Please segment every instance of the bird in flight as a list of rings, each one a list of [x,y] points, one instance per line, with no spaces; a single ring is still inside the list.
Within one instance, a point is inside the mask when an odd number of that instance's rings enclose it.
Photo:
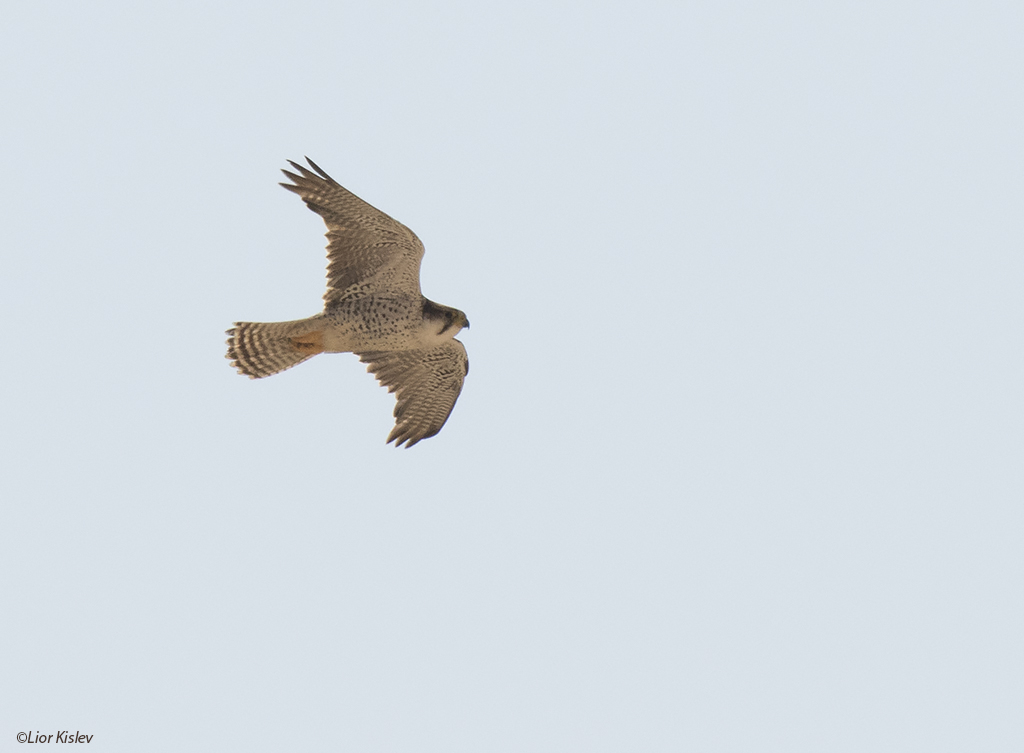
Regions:
[[[447,420],[460,393],[469,368],[466,349],[454,336],[470,325],[463,311],[429,301],[421,292],[418,272],[425,249],[413,231],[346,190],[307,157],[310,169],[288,160],[295,172],[281,170],[291,182],[279,184],[300,196],[309,208],[323,218],[327,228],[327,288],[323,313],[301,320],[274,323],[238,322],[229,331],[227,357],[239,373],[255,379],[279,373],[323,352],[353,352],[384,387],[396,394],[395,425],[386,442],[408,447],[437,434]]]

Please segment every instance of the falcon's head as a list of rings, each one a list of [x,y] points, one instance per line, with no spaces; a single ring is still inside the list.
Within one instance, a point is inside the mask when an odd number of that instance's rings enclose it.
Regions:
[[[468,329],[470,325],[465,313],[457,309],[432,302],[428,299],[424,299],[423,318],[439,329],[436,330],[438,335],[454,337],[463,327]]]
[[[451,319],[445,321],[448,321],[448,326],[456,328],[456,333],[463,328],[469,329],[470,325],[469,321],[465,313],[456,309],[451,309]]]

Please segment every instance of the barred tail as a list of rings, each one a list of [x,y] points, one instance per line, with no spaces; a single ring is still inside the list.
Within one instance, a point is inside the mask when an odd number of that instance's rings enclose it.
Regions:
[[[323,325],[318,315],[308,319],[289,322],[270,323],[240,322],[226,332],[229,336],[227,356],[239,373],[254,378],[266,377],[292,367],[323,351]]]

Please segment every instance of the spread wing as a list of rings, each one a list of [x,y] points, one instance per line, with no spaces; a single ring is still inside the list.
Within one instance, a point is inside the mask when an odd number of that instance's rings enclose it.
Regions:
[[[327,227],[328,285],[324,298],[327,305],[361,289],[369,292],[394,291],[420,297],[419,269],[424,250],[421,242],[410,229],[362,200],[341,186],[307,157],[311,170],[289,160],[289,164],[299,173],[281,170],[293,182],[279,184],[301,197],[308,207],[323,218]]]
[[[381,351],[358,353],[360,360],[365,363],[381,384],[396,394],[397,402],[394,412],[396,423],[386,442],[396,441],[396,447],[406,443],[406,447],[411,447],[421,440],[436,435],[446,422],[461,391],[469,366],[466,350],[460,341],[453,339],[432,349],[401,351]]]

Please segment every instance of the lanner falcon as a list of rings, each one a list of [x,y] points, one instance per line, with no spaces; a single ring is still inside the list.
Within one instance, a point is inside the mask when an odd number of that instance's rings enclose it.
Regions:
[[[283,371],[323,352],[354,352],[388,391],[396,393],[395,426],[386,441],[409,447],[438,433],[454,407],[469,369],[466,349],[454,336],[469,323],[463,311],[431,302],[420,293],[419,270],[425,248],[411,230],[343,188],[307,157],[311,170],[288,160],[297,173],[281,170],[293,182],[279,184],[300,196],[309,208],[321,216],[327,227],[328,282],[323,313],[303,320],[273,323],[238,322],[229,331],[227,356],[239,373],[257,379]]]

